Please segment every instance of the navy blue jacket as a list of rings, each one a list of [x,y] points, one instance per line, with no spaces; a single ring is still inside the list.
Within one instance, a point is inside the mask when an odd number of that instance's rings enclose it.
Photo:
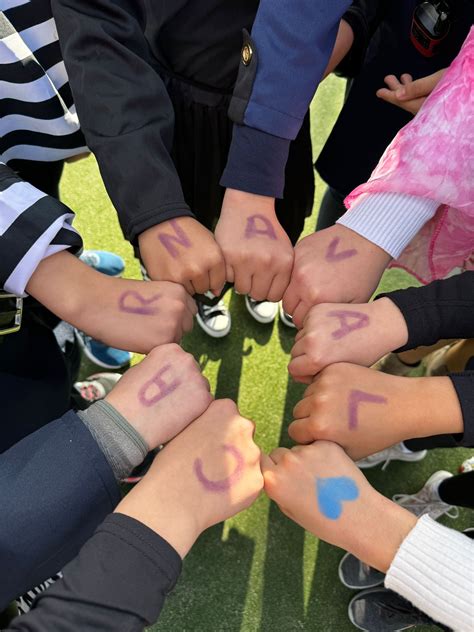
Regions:
[[[226,169],[221,182],[223,186],[274,197],[283,197],[284,173],[290,142],[296,137],[317,88],[323,76],[334,47],[340,19],[351,4],[350,0],[301,0],[290,2],[283,0],[262,0],[252,29],[251,38],[246,34],[243,51],[248,55],[241,62],[238,78],[229,114],[236,124],[234,128],[233,141]],[[253,53],[248,61],[249,47]]]
[[[113,473],[98,445],[84,424],[75,413],[69,412],[61,418],[48,424],[12,447],[0,456],[0,487],[1,507],[0,534],[0,565],[2,576],[0,583],[0,612],[13,599],[56,573],[75,557],[84,543],[91,537],[97,527],[120,501],[120,491]]]

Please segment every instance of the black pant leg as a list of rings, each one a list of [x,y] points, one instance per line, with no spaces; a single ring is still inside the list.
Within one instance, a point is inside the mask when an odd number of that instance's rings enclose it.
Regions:
[[[445,479],[439,486],[438,492],[442,501],[448,504],[456,506],[474,509],[474,470]]]
[[[64,161],[46,162],[23,160],[14,160],[9,162],[8,166],[18,173],[21,178],[45,193],[59,199],[59,185],[64,166]]]
[[[331,187],[328,187],[323,197],[320,208],[317,222],[316,231],[319,231],[334,225],[341,216],[345,213],[346,209],[344,204],[345,194],[336,190]]]

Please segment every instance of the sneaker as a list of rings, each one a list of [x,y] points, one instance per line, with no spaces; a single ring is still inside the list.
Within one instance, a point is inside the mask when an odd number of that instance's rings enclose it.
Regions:
[[[474,456],[472,456],[464,461],[459,468],[459,473],[466,473],[474,470]]]
[[[269,324],[274,321],[278,312],[278,303],[274,303],[269,301],[257,301],[247,295],[245,298],[245,303],[248,313],[258,322],[264,324]]]
[[[15,601],[19,616],[23,615],[28,613],[37,597],[48,588],[63,577],[62,573],[60,572],[55,575],[44,582],[35,587],[23,595],[17,598]]]
[[[413,606],[409,602],[390,590],[380,587],[362,591],[351,600],[348,607],[348,616],[353,625],[357,628],[369,632],[398,632],[412,628],[418,625],[438,625],[425,614]]]
[[[88,403],[91,404],[97,401],[105,398],[108,393],[113,389],[122,376],[120,373],[97,373],[85,378],[85,380],[76,382],[73,387],[80,397]]]
[[[384,584],[385,575],[379,571],[362,562],[352,554],[346,553],[339,564],[338,573],[341,583],[348,588],[361,590],[378,586]]]
[[[124,272],[125,266],[125,262],[120,256],[110,252],[95,250],[84,250],[79,257],[81,261],[98,271],[109,276],[118,277]]]
[[[214,338],[222,338],[229,334],[231,327],[231,316],[229,311],[223,301],[219,301],[216,305],[210,306],[205,304],[200,301],[196,301],[198,309],[198,313],[196,316],[197,321],[201,328],[209,335]]]
[[[296,326],[294,325],[292,316],[286,312],[285,311],[282,302],[280,302],[279,305],[279,313],[281,322],[286,326],[291,328],[296,329]]]
[[[397,354],[393,353],[389,353],[373,364],[371,368],[387,374],[398,376],[406,376],[410,375],[412,371],[416,369],[420,366],[421,362],[413,365],[408,365],[400,360]]]
[[[360,469],[369,469],[383,463],[382,471],[386,469],[391,461],[419,462],[425,458],[427,454],[427,450],[412,452],[405,447],[403,443],[401,443],[369,456],[361,460],[356,463]]]
[[[438,489],[441,482],[452,477],[451,473],[441,470],[433,474],[426,482],[422,489],[418,492],[412,495],[406,494],[397,494],[392,497],[393,501],[408,510],[416,516],[421,517],[427,514],[434,520],[444,515],[453,519],[455,519],[459,516],[459,512],[458,508],[443,502],[438,493]]]
[[[90,361],[99,366],[108,369],[117,369],[122,368],[130,364],[132,357],[130,352],[117,349],[108,346],[87,336],[84,332],[75,329],[75,334],[84,354]]]

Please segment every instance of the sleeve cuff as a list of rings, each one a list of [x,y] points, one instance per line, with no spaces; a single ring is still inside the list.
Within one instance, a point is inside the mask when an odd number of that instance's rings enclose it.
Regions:
[[[418,520],[417,524],[403,542],[392,563],[385,579],[385,586],[399,594],[434,619],[460,632],[472,630],[472,622],[474,618],[474,602],[471,577],[474,564],[474,543],[464,535],[438,524],[426,515]]]
[[[447,377],[451,379],[460,403],[464,425],[464,432],[459,438],[457,434],[454,437],[460,447],[474,447],[474,371],[466,371],[464,372],[451,374]]]
[[[404,194],[392,193],[377,193],[363,195],[358,202],[348,211],[337,222],[364,237],[387,252],[392,258],[397,259],[406,247],[421,229],[435,214],[439,206],[438,202],[432,200]]]
[[[223,187],[275,198],[282,198],[285,184],[285,170],[291,141],[246,126],[234,125],[233,136],[227,164],[220,183]]]

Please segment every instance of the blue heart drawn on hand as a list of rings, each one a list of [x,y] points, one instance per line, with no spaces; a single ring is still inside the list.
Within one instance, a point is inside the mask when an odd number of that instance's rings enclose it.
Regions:
[[[322,514],[327,518],[332,520],[336,520],[341,516],[344,501],[355,501],[359,496],[359,491],[355,482],[350,477],[335,477],[331,478],[316,478],[316,494],[319,508]]]

